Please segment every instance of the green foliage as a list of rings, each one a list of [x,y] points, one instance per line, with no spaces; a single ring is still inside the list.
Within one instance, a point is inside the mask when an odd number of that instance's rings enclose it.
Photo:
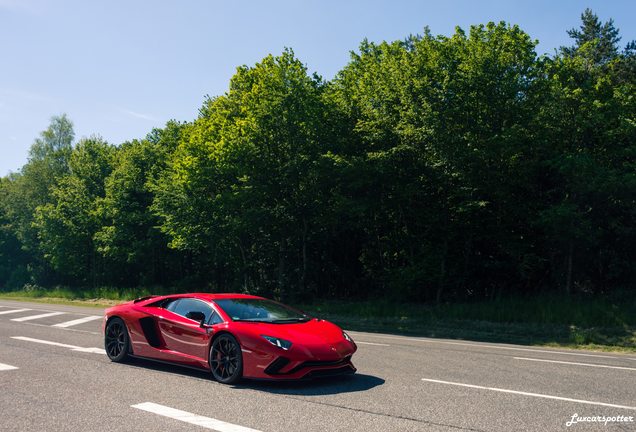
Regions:
[[[430,33],[401,42],[376,44],[365,42],[336,80],[333,95],[344,115],[352,116],[353,136],[359,140],[354,149],[348,148],[350,164],[360,170],[347,195],[365,197],[353,206],[363,234],[362,261],[370,280],[380,280],[386,288],[408,294],[415,298],[440,299],[447,287],[465,292],[473,271],[493,270],[479,275],[480,280],[488,285],[507,284],[507,280],[497,280],[504,265],[508,273],[515,271],[504,260],[518,259],[509,249],[518,237],[519,221],[523,208],[513,193],[525,185],[523,176],[510,182],[513,173],[520,174],[517,162],[527,150],[533,95],[538,86],[535,82],[539,63],[534,52],[534,42],[517,27],[491,23],[486,26],[473,26],[467,36],[460,28],[452,37],[433,37]],[[485,251],[488,256],[474,256]]]
[[[27,266],[28,262],[28,255],[22,250],[21,243],[16,235],[16,228],[7,214],[6,204],[9,202],[11,182],[10,178],[0,178],[0,287],[19,288],[25,283],[29,281]]]
[[[456,29],[452,36],[433,36],[430,31],[395,42],[363,42],[348,64],[329,83],[310,73],[290,49],[253,65],[238,67],[226,94],[207,99],[192,123],[171,122],[141,138],[114,147],[97,138],[84,139],[73,148],[73,128],[66,116],[54,117],[49,128],[34,142],[27,165],[0,182],[0,286],[16,286],[27,283],[130,287],[140,285],[160,285],[182,289],[255,292],[297,302],[310,298],[403,299],[419,302],[463,302],[560,292],[558,296],[609,295],[618,287],[632,287],[636,279],[636,98],[636,43],[619,48],[619,30],[587,10],[583,13],[581,28],[568,31],[574,42],[552,57],[536,56],[536,41],[518,27],[501,22]],[[502,304],[507,318],[516,313],[514,304]]]
[[[53,276],[43,257],[36,231],[34,227],[34,219],[37,208],[50,202],[52,189],[57,186],[59,179],[69,172],[69,163],[74,135],[72,122],[64,115],[52,117],[50,126],[34,142],[30,149],[28,162],[22,168],[19,173],[13,173],[3,179],[2,196],[0,203],[1,212],[6,223],[5,228],[9,239],[14,237],[20,244],[20,253],[16,254],[16,245],[10,240],[5,244],[9,249],[2,252],[2,255],[14,257],[5,265],[12,268],[11,273],[15,276],[10,278],[8,283],[12,285],[24,283],[34,278],[49,282]],[[18,256],[19,265],[13,260]]]
[[[119,283],[150,285],[168,281],[173,277],[174,263],[168,261],[173,257],[167,247],[167,240],[158,229],[160,221],[149,211],[154,198],[151,188],[151,182],[165,169],[168,156],[173,152],[183,132],[185,125],[170,121],[163,130],[155,130],[144,140],[124,143],[119,150],[113,164],[113,172],[105,179],[105,197],[99,201],[97,212],[103,221],[101,227],[94,235],[97,251],[120,269],[119,274],[127,279],[111,279]]]
[[[580,56],[597,64],[604,63],[613,59],[618,55],[618,42],[620,41],[619,30],[614,27],[614,21],[611,19],[603,24],[591,9],[587,8],[581,15],[581,24],[580,29],[571,29],[567,31],[568,35],[575,41],[575,45],[571,47],[562,47],[562,52],[569,57]]]
[[[304,288],[308,268],[307,245],[310,235],[320,229],[313,220],[320,208],[321,195],[318,169],[323,145],[323,111],[321,99],[322,83],[319,78],[308,76],[305,68],[288,49],[279,57],[269,56],[253,67],[239,67],[227,94],[207,101],[188,133],[172,157],[168,169],[157,182],[154,209],[163,221],[162,230],[172,238],[171,247],[195,253],[210,270],[208,283],[216,289],[241,289],[283,293],[290,285]]]
[[[41,249],[52,268],[62,275],[85,283],[90,281],[94,284],[98,271],[93,236],[100,226],[100,221],[97,211],[97,201],[104,196],[104,182],[111,170],[114,148],[99,138],[91,138],[80,141],[71,153],[69,164],[69,173],[59,179],[58,183],[51,191],[50,202],[35,209],[35,219],[33,225],[37,231]]]

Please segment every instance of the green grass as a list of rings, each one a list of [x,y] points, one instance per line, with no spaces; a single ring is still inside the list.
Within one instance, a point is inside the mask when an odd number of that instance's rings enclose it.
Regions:
[[[628,325],[636,326],[636,298],[632,299],[626,296],[617,296],[613,298],[599,298],[580,296],[544,295],[532,297],[517,297],[479,302],[433,305],[395,303],[384,301],[351,302],[347,301],[334,301],[313,305],[309,304],[304,307],[312,310],[344,315],[349,314],[365,318],[384,318],[415,319],[427,322],[453,320],[487,321],[502,323],[564,324],[582,326],[607,326],[612,327]]]
[[[386,302],[333,302],[299,305],[303,309],[352,330],[379,332],[468,340],[547,346],[558,346],[599,350],[636,351],[636,300],[619,296],[615,298],[595,298],[580,296],[567,297],[562,295],[541,295],[533,298],[512,298],[470,303],[433,305],[401,304]]]
[[[586,296],[540,295],[533,297],[515,297],[482,302],[435,305],[403,304],[386,301],[325,301],[307,304],[296,304],[298,308],[352,330],[435,337],[443,338],[543,346],[553,346],[600,350],[636,352],[636,298],[626,295],[598,298]],[[23,290],[11,292],[0,292],[0,298],[51,303],[77,304],[103,307],[151,294],[168,293],[165,289],[140,288],[134,289],[122,289],[106,287],[79,290],[62,287],[47,289],[35,286],[26,286]]]
[[[108,287],[104,287],[80,289],[73,289],[66,287],[56,287],[48,289],[32,285],[27,285],[24,289],[16,291],[6,292],[0,292],[0,298],[18,300],[43,302],[48,303],[79,304],[100,307],[108,306],[140,297],[158,293],[153,290],[148,288],[141,288],[129,289]]]

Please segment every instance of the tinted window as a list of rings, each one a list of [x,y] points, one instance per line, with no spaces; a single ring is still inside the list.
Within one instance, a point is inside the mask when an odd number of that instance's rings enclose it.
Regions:
[[[222,319],[216,311],[213,311],[212,315],[208,322],[208,324],[212,325],[222,323],[223,321]]]
[[[214,301],[220,307],[235,321],[269,322],[274,323],[299,322],[307,321],[311,318],[301,312],[276,302],[263,299],[223,299]]]
[[[171,303],[167,308],[169,310],[179,315],[186,317],[189,313],[194,312],[199,312],[203,313],[205,317],[205,321],[207,322],[213,313],[213,309],[207,304],[202,301],[196,299],[186,298],[180,298],[175,302]]]
[[[170,311],[174,312],[174,310],[176,306],[179,301],[179,299],[171,299],[173,300],[164,301],[161,306],[162,307]]]

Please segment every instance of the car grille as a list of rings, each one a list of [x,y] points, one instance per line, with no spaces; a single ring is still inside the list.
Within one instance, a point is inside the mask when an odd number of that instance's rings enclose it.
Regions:
[[[267,375],[288,375],[293,374],[305,368],[318,367],[332,367],[343,366],[340,368],[331,368],[324,371],[326,375],[352,373],[356,370],[351,367],[351,356],[348,356],[343,359],[335,361],[311,361],[303,362],[287,372],[281,373],[281,370],[290,363],[289,359],[281,356],[274,360],[264,371]],[[308,375],[312,375],[316,372],[324,372],[319,370],[320,371],[313,371]],[[338,372],[342,369],[342,372]]]
[[[318,378],[336,376],[354,374],[357,370],[350,365],[348,365],[335,369],[331,369],[315,370],[310,372],[304,377],[305,379]]]
[[[337,361],[310,361],[304,362],[295,367],[287,373],[292,374],[304,368],[314,367],[318,367],[337,366],[341,365],[345,366],[350,364],[351,360],[351,356],[349,356]]]

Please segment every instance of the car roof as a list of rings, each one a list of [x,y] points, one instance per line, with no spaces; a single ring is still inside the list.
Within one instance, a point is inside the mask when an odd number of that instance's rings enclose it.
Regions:
[[[212,301],[222,299],[263,299],[263,297],[256,296],[247,294],[231,293],[205,293],[197,292],[195,293],[189,293],[166,295],[159,296],[153,297],[153,299],[168,298],[195,298],[207,301]]]
[[[231,293],[191,293],[189,294],[184,294],[185,297],[189,296],[206,300],[232,299],[263,299],[263,297],[252,295],[247,294]]]

